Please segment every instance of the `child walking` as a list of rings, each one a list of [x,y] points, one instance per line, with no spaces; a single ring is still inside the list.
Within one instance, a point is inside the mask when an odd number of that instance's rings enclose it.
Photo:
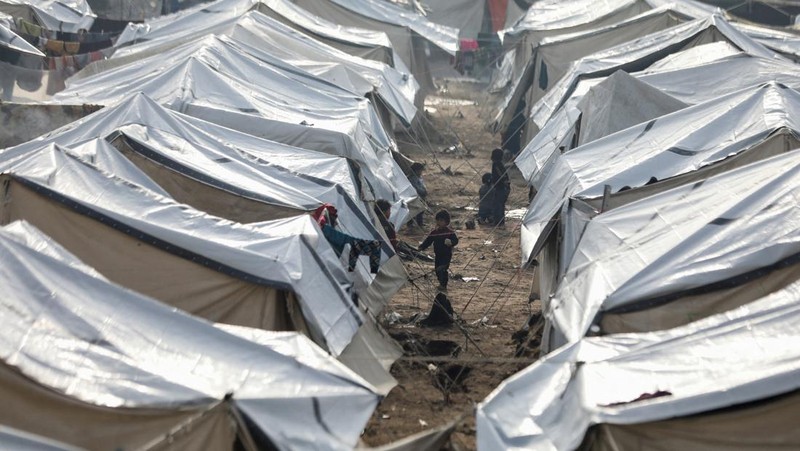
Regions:
[[[447,292],[447,287],[449,279],[448,271],[452,259],[453,247],[458,244],[458,239],[454,230],[449,227],[451,216],[447,210],[440,210],[435,216],[436,226],[419,246],[418,250],[422,251],[433,244],[435,259],[435,273],[439,282],[438,292]]]

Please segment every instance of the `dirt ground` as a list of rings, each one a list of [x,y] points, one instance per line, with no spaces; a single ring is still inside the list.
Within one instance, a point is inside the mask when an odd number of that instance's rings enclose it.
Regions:
[[[533,271],[520,268],[519,238],[520,212],[502,228],[484,225],[468,231],[466,221],[476,216],[481,174],[491,171],[490,151],[499,145],[500,137],[489,133],[485,126],[491,110],[485,97],[485,84],[460,80],[437,80],[441,90],[426,101],[425,130],[414,135],[398,134],[397,139],[403,153],[413,159],[428,163],[424,177],[429,193],[424,229],[405,228],[398,237],[413,246],[418,245],[433,225],[433,213],[443,208],[450,211],[460,242],[454,252],[448,296],[459,319],[458,324],[444,328],[430,328],[415,324],[414,320],[429,312],[438,283],[432,272],[434,263],[416,260],[405,263],[411,280],[393,299],[381,320],[387,331],[404,347],[405,355],[393,365],[392,372],[399,384],[377,408],[361,439],[369,446],[385,444],[415,433],[461,419],[446,449],[475,449],[474,407],[504,380],[534,361],[535,348],[518,357],[512,335],[523,327],[531,314],[540,310],[539,301],[528,302]],[[512,188],[506,210],[518,210],[527,208],[527,186],[515,167],[511,172]]]

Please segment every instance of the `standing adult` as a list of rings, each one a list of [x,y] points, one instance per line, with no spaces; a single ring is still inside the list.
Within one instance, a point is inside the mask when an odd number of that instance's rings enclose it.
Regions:
[[[505,205],[510,193],[510,180],[507,173],[507,169],[504,163],[504,151],[500,148],[495,148],[491,154],[492,169],[491,176],[493,195],[493,220],[496,225],[501,226],[505,225]]]

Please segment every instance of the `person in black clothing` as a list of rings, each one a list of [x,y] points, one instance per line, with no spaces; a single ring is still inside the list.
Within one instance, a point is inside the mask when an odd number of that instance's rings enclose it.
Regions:
[[[491,173],[485,173],[482,177],[482,184],[479,190],[478,222],[482,224],[487,224],[493,222],[493,204],[492,179]]]
[[[394,225],[389,220],[391,213],[391,204],[386,199],[380,199],[376,201],[375,212],[385,233],[391,244],[392,248],[396,250],[398,240],[397,237]]]
[[[421,251],[433,244],[435,259],[435,273],[439,282],[438,290],[442,292],[446,292],[449,279],[448,270],[452,259],[453,247],[458,244],[458,239],[454,230],[449,227],[451,217],[448,211],[444,210],[440,210],[435,216],[437,228],[433,229],[417,249]]]
[[[493,212],[492,216],[495,224],[501,226],[505,225],[505,205],[510,193],[510,183],[503,157],[504,153],[502,149],[497,148],[492,151],[491,156],[492,165],[491,180],[493,192]]]

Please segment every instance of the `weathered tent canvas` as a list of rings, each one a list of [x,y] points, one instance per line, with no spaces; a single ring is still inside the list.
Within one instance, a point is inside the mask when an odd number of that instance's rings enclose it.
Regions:
[[[580,32],[558,35],[542,39],[532,51],[524,68],[508,90],[493,124],[496,130],[502,130],[508,127],[513,115],[519,110],[518,105],[524,99],[527,105],[532,105],[537,101],[559,80],[564,76],[574,62],[587,55],[635,40],[653,33],[667,29],[692,19],[678,11],[665,6],[650,10],[626,20],[603,27]]]
[[[605,185],[611,185],[611,195],[605,200],[608,209],[675,186],[704,179],[710,175],[793,149],[798,129],[790,112],[798,106],[798,93],[784,85],[770,83],[754,88],[749,88],[637,125],[582,146],[557,157],[523,221],[522,238],[523,260],[538,254],[537,247],[542,245],[566,199],[572,195],[594,203],[597,208],[602,201]],[[771,105],[779,105],[787,114],[773,115]],[[603,161],[603,165],[579,163],[582,161]]]
[[[564,347],[506,381],[478,406],[477,419],[478,448],[487,450],[511,447],[556,450],[582,449],[601,450],[625,448],[741,450],[800,447],[798,430],[791,420],[798,415],[799,359],[796,345],[800,315],[800,288],[796,282],[784,289],[743,307],[674,329],[642,334],[624,334],[587,338]]]
[[[348,293],[349,282],[331,271],[324,259],[336,260],[335,255],[321,256],[314,251],[314,242],[322,240],[321,233],[308,217],[301,217],[291,226],[295,235],[268,236],[262,227],[258,230],[212,217],[97,170],[73,158],[52,146],[7,166],[2,173],[8,184],[2,218],[6,222],[21,219],[27,220],[55,239],[63,246],[113,281],[213,321],[257,327],[270,330],[297,330],[306,332],[335,355],[341,353],[363,322]]]
[[[800,278],[800,268],[797,264],[800,245],[794,234],[794,199],[800,184],[797,174],[800,153],[793,151],[650,196],[595,216],[585,225],[577,243],[565,243],[564,249],[566,270],[552,299],[547,302],[546,316],[556,330],[570,340],[578,340],[592,327],[594,335],[624,332],[645,332],[670,328],[743,305],[781,289]]]
[[[409,68],[424,91],[429,93],[433,88],[433,83],[428,66],[424,47],[426,40],[453,55],[458,49],[458,35],[457,30],[431,23],[422,16],[386,2],[379,2],[371,0],[350,0],[323,2],[308,0],[294,0],[297,5],[316,15],[342,25],[383,31],[389,36],[394,48]]]
[[[610,76],[581,81],[565,103],[542,128],[515,161],[525,178],[535,187],[539,187],[557,152],[567,152],[574,148],[633,125],[645,122],[677,109],[682,103],[688,105],[698,104],[737,90],[774,80],[795,88],[800,88],[800,81],[795,65],[784,61],[754,56],[739,51],[724,42],[716,42],[677,53],[644,71],[630,74],[618,71]],[[738,77],[729,77],[729,73],[738,73]]]
[[[309,447],[345,450],[352,447],[378,398],[369,385],[301,338],[260,332],[232,334],[145,297],[41,253],[0,231],[0,284],[5,288],[0,343],[0,387],[6,407],[0,413],[0,423],[88,449],[128,448],[171,449],[248,449]],[[35,234],[26,243],[36,242]]]
[[[309,76],[303,81],[292,74],[271,65],[265,65],[227,38],[211,36],[159,55],[82,79],[57,96],[58,102],[113,103],[125,97],[131,89],[141,90],[158,102],[190,115],[250,134],[291,145],[347,157],[357,163],[368,185],[360,192],[366,199],[383,198],[393,203],[396,211],[393,217],[397,224],[402,224],[415,204],[416,193],[391,155],[393,144],[368,101]]]

